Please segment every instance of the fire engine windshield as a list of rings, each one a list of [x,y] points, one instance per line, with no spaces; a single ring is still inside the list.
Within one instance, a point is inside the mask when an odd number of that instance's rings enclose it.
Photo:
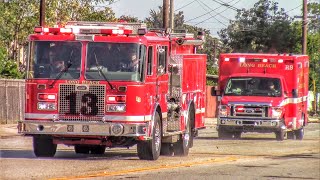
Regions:
[[[225,95],[234,96],[263,96],[280,97],[281,95],[281,86],[280,79],[274,78],[267,78],[251,77],[245,78],[230,78],[228,82],[225,89]]]
[[[51,79],[56,79],[59,75],[59,79],[78,79],[80,76],[81,52],[81,46],[82,46],[80,42],[72,42],[50,41],[34,41],[30,43],[30,53],[28,66],[27,73],[27,78],[30,79],[38,78]]]
[[[96,42],[89,42],[87,49],[87,58],[86,65],[85,78],[89,80],[105,80],[104,77],[111,81],[117,80],[118,81],[142,81],[144,69],[144,65],[146,50],[146,46],[133,43],[118,43]]]

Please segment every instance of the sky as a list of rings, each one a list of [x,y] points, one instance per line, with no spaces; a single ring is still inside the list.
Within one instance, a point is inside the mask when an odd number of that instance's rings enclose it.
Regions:
[[[236,14],[235,8],[242,9],[243,8],[248,9],[253,7],[253,5],[259,0],[174,0],[174,6],[175,11],[183,11],[185,18],[186,24],[194,25],[210,30],[211,34],[216,37],[218,36],[216,32],[223,28],[228,26],[230,20],[233,20]],[[112,8],[116,15],[116,17],[123,15],[128,15],[132,16],[137,17],[142,20],[149,16],[150,9],[158,10],[158,6],[162,6],[164,0],[115,0],[113,4],[107,6]],[[273,0],[279,3],[279,7],[285,9],[289,15],[293,17],[296,15],[300,16],[301,14],[302,4],[303,0]],[[221,6],[218,2],[226,3],[234,7],[233,8],[229,8],[225,6]],[[310,0],[307,2],[320,2],[320,0]]]

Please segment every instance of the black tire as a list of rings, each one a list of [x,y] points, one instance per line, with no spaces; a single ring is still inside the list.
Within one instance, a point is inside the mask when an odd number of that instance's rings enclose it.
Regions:
[[[303,140],[304,136],[304,128],[302,127],[299,129],[294,131],[294,132],[296,136],[296,140]]]
[[[87,145],[75,145],[74,148],[76,153],[79,154],[89,154],[90,152],[90,147]]]
[[[241,139],[241,133],[243,132],[235,132],[233,133],[234,139]]]
[[[57,144],[53,144],[53,140],[52,137],[46,136],[34,136],[33,139],[33,147],[34,153],[36,157],[54,157],[57,148]]]
[[[284,129],[280,129],[280,130],[275,132],[277,142],[278,141],[283,141],[285,136],[285,130]]]
[[[287,139],[296,139],[294,131],[288,131],[287,134]]]
[[[168,143],[162,143],[161,146],[161,150],[160,155],[169,156],[173,156],[174,153],[172,144]]]
[[[144,141],[139,141],[137,145],[137,151],[139,159],[146,160],[156,160],[159,158],[161,149],[162,129],[161,131],[160,117],[158,113],[156,113],[154,118],[154,122],[152,136],[152,140]]]
[[[182,134],[180,139],[175,143],[173,147],[174,151],[174,155],[181,156],[187,156],[189,153],[190,146],[194,145],[193,144],[193,135],[191,129],[191,119],[192,113],[189,112],[188,118],[186,124],[186,129],[184,134]]]
[[[218,131],[218,138],[223,140],[228,139],[232,139],[233,135],[233,133],[223,130],[225,129],[219,128]]]
[[[99,145],[95,145],[90,147],[91,154],[97,154],[101,155],[105,153],[106,147],[107,146]]]

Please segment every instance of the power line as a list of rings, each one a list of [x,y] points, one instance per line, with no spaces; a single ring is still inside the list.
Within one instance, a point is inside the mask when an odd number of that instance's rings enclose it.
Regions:
[[[212,8],[206,4],[201,1],[200,2],[209,9],[212,10]],[[230,19],[226,17],[221,14],[217,14],[220,16],[228,20],[230,20]],[[209,13],[211,16],[210,12]],[[198,0],[198,2],[199,2],[199,1]],[[214,12],[214,11],[213,10],[213,12]]]
[[[186,23],[191,21],[202,17],[205,16],[210,12],[212,12],[220,8],[221,7],[223,6],[221,4],[220,6],[214,9],[212,9],[212,10],[201,15],[191,19],[187,20]],[[227,3],[230,3],[234,1],[236,0],[232,0]]]
[[[189,3],[181,7],[176,9],[175,12],[188,6],[196,1],[197,0],[194,0]]]
[[[195,26],[204,22],[214,17],[210,17],[196,24],[195,25]],[[214,15],[218,15],[224,12],[225,12],[226,9],[222,11]],[[234,5],[241,1],[242,0],[239,0],[232,5]],[[227,9],[228,9],[228,8],[227,7]]]
[[[211,0],[223,6],[229,7],[231,9],[237,11],[239,11],[239,9],[233,6],[228,3],[225,3],[221,1],[219,2],[215,0]]]
[[[216,18],[216,17],[211,14],[211,12],[208,12],[210,16],[225,26],[228,26],[222,22]],[[201,3],[197,0],[197,1],[204,10],[206,11],[206,9],[202,6],[205,5],[207,8],[212,9],[206,5],[207,4],[203,4],[202,0]],[[223,17],[224,17],[224,16],[223,15]]]
[[[296,9],[302,6],[302,4],[300,4],[300,5],[294,8],[287,11],[285,12],[287,13]]]

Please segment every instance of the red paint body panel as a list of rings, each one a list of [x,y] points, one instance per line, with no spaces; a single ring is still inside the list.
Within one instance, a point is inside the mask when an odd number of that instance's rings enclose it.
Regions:
[[[302,55],[289,55],[267,54],[256,54],[234,53],[229,54],[221,54],[219,64],[219,85],[218,90],[223,93],[220,105],[241,104],[254,104],[258,105],[264,104],[269,107],[268,111],[272,108],[277,107],[282,109],[282,114],[280,118],[283,120],[285,125],[288,130],[296,130],[301,128],[307,124],[307,105],[308,85],[309,61],[308,56]],[[261,80],[273,79],[279,79],[280,93],[281,95],[276,97],[272,97],[261,95],[225,95],[229,79],[238,79],[247,79],[260,78],[261,82],[266,82]],[[257,86],[263,91],[266,84],[259,83],[261,84]]]
[[[193,113],[193,130],[204,128],[206,69],[206,55],[196,53],[196,49],[199,45],[191,42],[199,43],[201,39],[176,37],[151,31],[143,35],[132,34],[128,36],[114,34],[110,35],[90,34],[64,34],[60,33],[56,34],[44,33],[34,34],[29,36],[31,51],[29,59],[28,72],[26,83],[26,94],[25,123],[31,122],[40,126],[43,120],[51,126],[48,131],[56,137],[95,137],[94,133],[100,133],[98,137],[108,134],[114,124],[118,123],[124,126],[124,136],[130,137],[134,136],[138,140],[144,140],[150,138],[153,118],[157,110],[161,118],[163,128],[166,127],[166,122],[176,121],[175,128],[170,133],[182,134],[185,129],[186,115]],[[66,77],[62,78],[56,75],[52,77],[35,77],[37,68],[42,67],[40,54],[45,54],[47,50],[70,42],[76,43],[81,41],[81,48],[67,52],[68,56],[63,59],[66,65],[76,55],[76,62],[72,62],[71,68],[62,73]],[[101,64],[99,60],[103,59],[102,63],[108,60],[108,56],[98,54],[110,50],[107,45],[103,44],[116,45],[124,45],[133,44],[139,52],[138,57],[141,62],[139,72],[107,70],[99,69]],[[51,124],[57,123],[61,126],[68,122],[70,130],[79,123],[84,127],[87,122],[91,125],[104,124],[106,128],[101,132],[81,132],[72,136],[62,129],[50,131],[57,127]],[[169,69],[174,66],[178,68],[178,82],[175,86],[174,94],[170,94],[172,87],[170,82],[172,74]],[[171,112],[167,105],[175,98],[174,104],[179,106],[179,118],[173,120],[174,116],[168,116]],[[39,100],[38,95],[42,93],[54,95],[56,99],[48,101]],[[89,51],[95,44],[98,48],[102,45],[105,49],[101,51]],[[95,70],[90,69],[89,58],[93,58],[96,66]],[[71,45],[67,45],[56,54],[62,56]],[[121,96],[126,102],[112,102],[117,96]],[[33,134],[43,133],[30,128],[28,133]],[[113,56],[112,62],[119,63],[117,56]],[[76,69],[72,69],[72,64],[80,64]],[[185,39],[181,45],[177,43],[179,39]],[[142,127],[144,132],[137,133],[138,129]],[[77,78],[72,78],[74,70]],[[177,62],[170,61],[176,58]],[[56,140],[57,144],[63,141]],[[94,126],[95,130],[100,128]],[[113,48],[113,52],[118,50]],[[159,70],[164,70],[160,74]],[[109,83],[104,78],[109,79]],[[164,130],[165,137],[167,132]],[[46,108],[51,110],[42,110]]]

